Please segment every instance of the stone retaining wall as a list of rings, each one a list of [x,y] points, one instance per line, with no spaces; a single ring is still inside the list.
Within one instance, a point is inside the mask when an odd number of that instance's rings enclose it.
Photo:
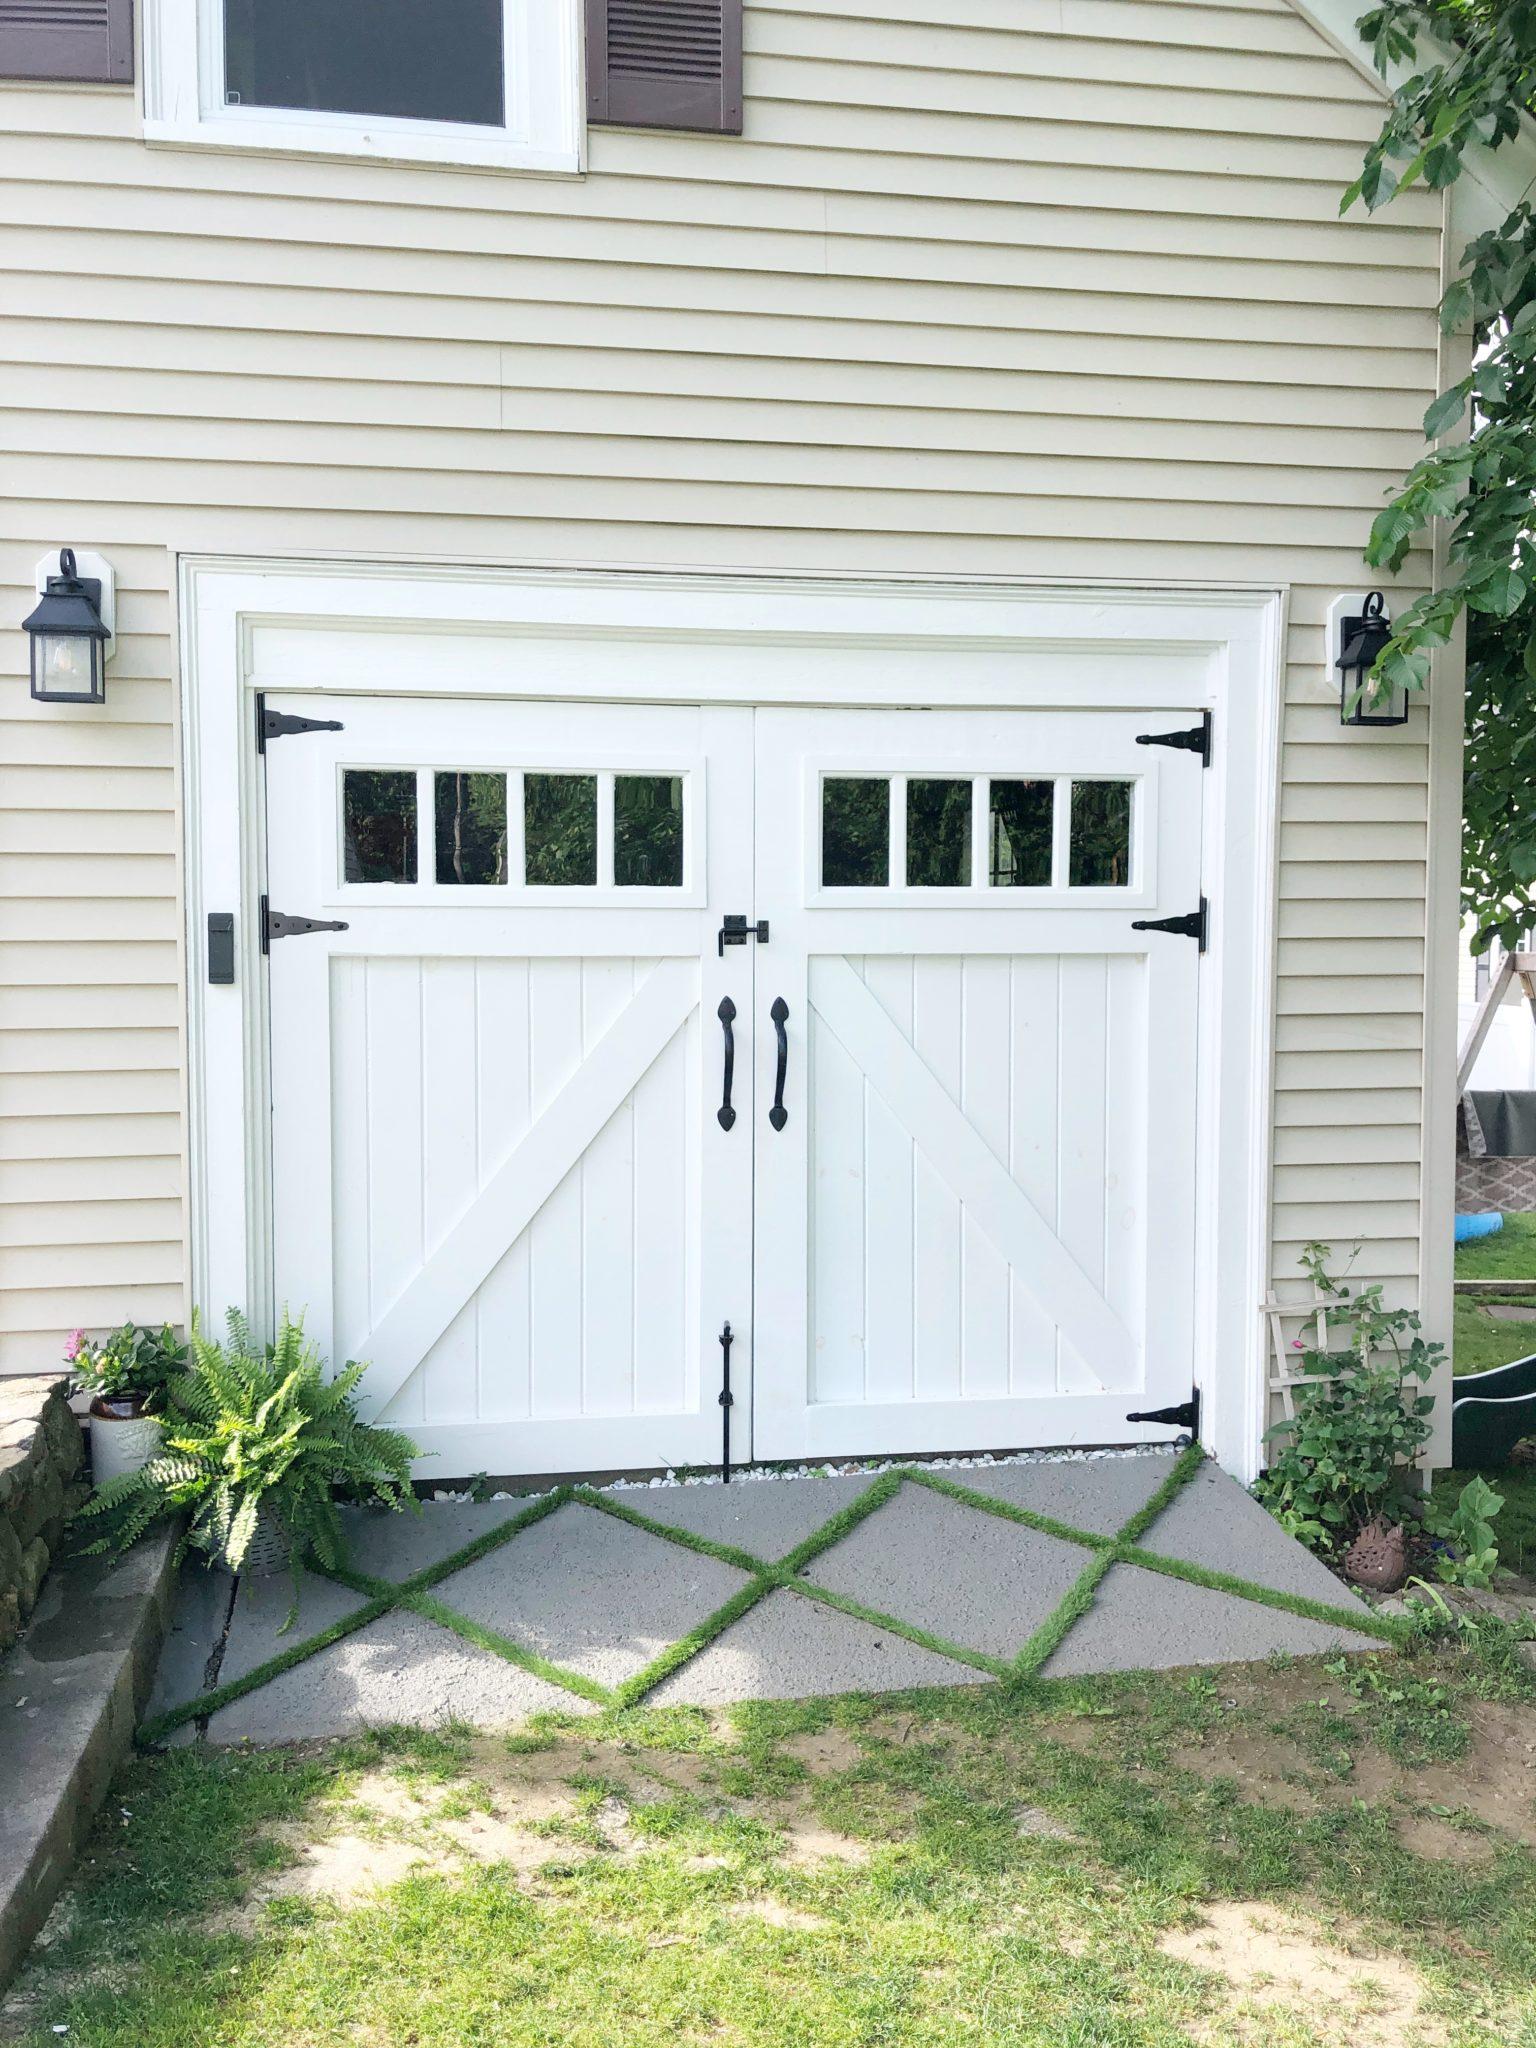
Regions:
[[[66,1520],[88,1491],[80,1477],[83,1455],[82,1432],[67,1400],[68,1374],[0,1380],[0,1652],[13,1642],[34,1606],[51,1558],[57,1549]]]

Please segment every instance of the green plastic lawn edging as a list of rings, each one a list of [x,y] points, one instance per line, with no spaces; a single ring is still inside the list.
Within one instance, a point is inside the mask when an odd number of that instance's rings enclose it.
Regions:
[[[160,1715],[138,1730],[137,1742],[148,1747],[187,1722],[203,1719],[399,1605],[584,1701],[620,1711],[639,1705],[646,1696],[772,1592],[781,1589],[848,1615],[954,1662],[1015,1683],[1035,1678],[1076,1622],[1091,1609],[1097,1588],[1113,1565],[1122,1562],[1218,1592],[1393,1643],[1404,1641],[1412,1625],[1359,1608],[1337,1607],[1142,1548],[1139,1541],[1201,1467],[1205,1454],[1194,1443],[1184,1450],[1157,1489],[1113,1537],[1098,1535],[972,1489],[929,1468],[908,1466],[887,1470],[778,1562],[646,1516],[642,1509],[585,1485],[557,1487],[447,1556],[397,1584],[339,1567],[321,1573],[366,1596],[359,1609],[233,1680]],[[519,1533],[572,1501],[749,1575],[749,1582],[626,1681],[610,1689],[469,1618],[430,1594],[431,1588],[511,1541]],[[805,1567],[892,1498],[906,1482],[1093,1553],[1083,1571],[1010,1663],[954,1642],[811,1581]]]

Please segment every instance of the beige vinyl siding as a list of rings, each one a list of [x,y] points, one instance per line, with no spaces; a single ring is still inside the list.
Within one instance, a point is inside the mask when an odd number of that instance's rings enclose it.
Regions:
[[[1325,674],[1324,613],[1335,592],[1360,586],[1359,546],[1384,489],[1413,457],[1436,376],[1441,204],[1417,193],[1371,223],[1337,210],[1380,109],[1373,89],[1282,0],[855,0],[748,8],[744,137],[594,132],[587,176],[571,180],[143,148],[131,94],[0,87],[0,491],[0,672],[8,677],[0,737],[0,1366],[47,1364],[70,1324],[185,1312],[172,566],[175,550],[1260,584],[1290,588],[1279,917],[1274,1185],[1275,1271],[1285,1279],[1307,1237],[1366,1242],[1359,1269],[1412,1296],[1417,1273],[1428,759],[1422,714],[1404,735],[1342,735]],[[122,635],[105,714],[31,707],[19,619],[36,557],[66,539],[108,553],[119,571]]]

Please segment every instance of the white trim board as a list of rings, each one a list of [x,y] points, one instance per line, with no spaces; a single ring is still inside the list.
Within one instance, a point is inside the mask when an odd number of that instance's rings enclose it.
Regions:
[[[1213,931],[1200,974],[1197,1263],[1197,1377],[1206,1407],[1205,1442],[1243,1479],[1258,1471],[1265,1405],[1263,1332],[1257,1306],[1268,1290],[1269,1182],[1280,679],[1287,602],[1279,589],[1198,590],[729,575],[640,571],[511,570],[184,557],[179,566],[186,818],[192,1277],[195,1298],[212,1324],[229,1304],[247,1307],[259,1329],[272,1315],[265,974],[254,936],[264,854],[253,712],[256,690],[613,700],[613,641],[625,642],[623,697],[642,701],[1150,708],[1167,701],[1167,676],[1176,662],[1185,680],[1175,701],[1208,703],[1216,721],[1214,764],[1203,780],[1205,868]],[[210,908],[237,914],[237,982],[208,986],[204,936]],[[426,654],[446,637],[454,644],[446,676],[434,676]]]

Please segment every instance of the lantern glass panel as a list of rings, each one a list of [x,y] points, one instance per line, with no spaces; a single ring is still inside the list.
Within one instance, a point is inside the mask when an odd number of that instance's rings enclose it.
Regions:
[[[41,698],[52,698],[67,701],[104,701],[103,645],[99,640],[77,635],[59,635],[44,632],[36,637],[33,660],[33,694]]]

